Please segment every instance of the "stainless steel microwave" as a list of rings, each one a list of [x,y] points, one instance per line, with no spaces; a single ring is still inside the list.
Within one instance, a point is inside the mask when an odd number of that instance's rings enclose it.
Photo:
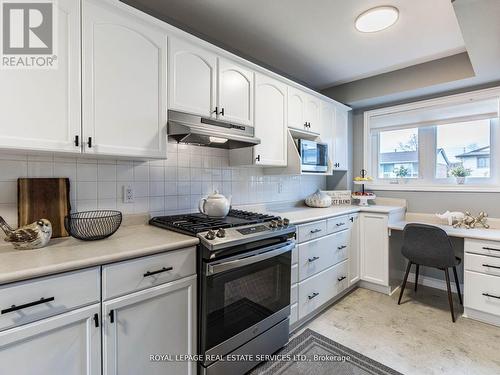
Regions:
[[[327,172],[328,168],[328,145],[323,143],[319,143],[314,141],[299,139],[298,142],[298,147],[301,159],[301,168],[302,172],[307,172],[320,173]]]

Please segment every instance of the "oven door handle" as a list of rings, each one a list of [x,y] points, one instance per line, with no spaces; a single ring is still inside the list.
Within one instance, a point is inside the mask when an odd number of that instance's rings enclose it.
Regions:
[[[290,251],[295,247],[295,242],[290,242],[284,246],[265,252],[234,260],[218,263],[213,265],[209,264],[207,266],[207,275],[213,275],[252,264],[271,258]]]

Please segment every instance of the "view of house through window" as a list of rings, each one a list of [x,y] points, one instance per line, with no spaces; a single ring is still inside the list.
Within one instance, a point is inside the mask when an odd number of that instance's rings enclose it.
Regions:
[[[379,161],[378,159],[379,178],[383,179],[402,178],[418,178],[419,174],[418,130],[416,127],[411,129],[405,129],[380,132],[379,137]]]
[[[435,178],[447,178],[451,176],[454,169],[463,169],[466,175],[476,178],[486,178],[490,177],[490,119],[436,126],[436,146],[437,152]]]

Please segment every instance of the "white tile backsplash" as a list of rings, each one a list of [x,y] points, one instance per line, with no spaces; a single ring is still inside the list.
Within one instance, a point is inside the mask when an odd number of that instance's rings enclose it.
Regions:
[[[229,167],[229,158],[226,150],[168,143],[168,160],[137,161],[79,158],[54,155],[25,155],[0,152],[0,215],[13,225],[17,225],[17,178],[29,176],[38,177],[68,177],[70,182],[72,210],[77,211],[97,209],[117,209],[126,214],[136,213],[169,214],[197,211],[198,200],[216,189],[228,196],[232,196],[232,203],[236,205],[299,200],[312,193],[318,188],[325,189],[326,178],[322,176],[268,176],[263,174],[262,168],[238,167]],[[123,186],[131,185],[134,189],[134,203],[123,203]]]

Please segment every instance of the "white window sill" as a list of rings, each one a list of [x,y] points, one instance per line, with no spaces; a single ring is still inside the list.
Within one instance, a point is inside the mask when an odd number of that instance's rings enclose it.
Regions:
[[[374,183],[370,184],[366,184],[365,187],[367,190],[382,191],[407,191],[452,192],[500,192],[500,186],[494,185],[489,185],[485,186],[469,184],[458,185],[423,185],[407,183],[395,184],[377,184]]]

